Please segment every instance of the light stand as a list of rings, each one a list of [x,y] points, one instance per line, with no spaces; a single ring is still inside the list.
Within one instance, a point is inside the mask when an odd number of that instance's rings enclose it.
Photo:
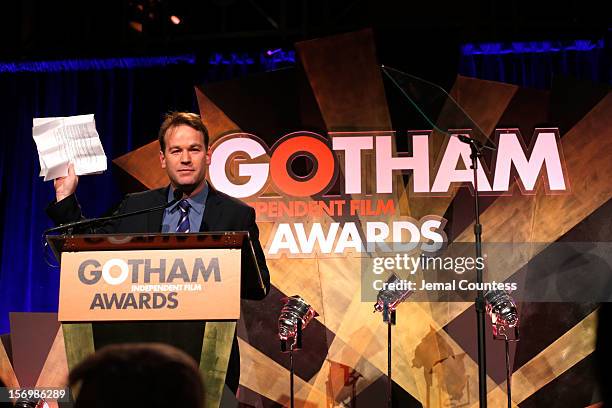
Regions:
[[[294,408],[294,360],[293,351],[298,350],[302,348],[302,334],[303,330],[314,317],[318,316],[316,311],[298,295],[292,296],[281,299],[285,303],[281,311],[278,322],[278,333],[281,344],[281,351],[285,353],[289,353],[290,371],[290,407]]]
[[[383,308],[383,322],[387,323],[387,355],[388,359],[387,376],[387,407],[392,408],[392,326],[396,324],[396,309],[389,309],[389,304],[385,302]]]
[[[387,323],[387,356],[388,360],[387,369],[387,407],[392,408],[392,326],[396,324],[396,307],[413,293],[409,290],[394,290],[382,289],[377,296],[377,301],[374,307],[374,312],[382,312],[383,322]],[[400,279],[393,273],[386,282],[388,284],[395,284],[400,282]]]
[[[512,408],[511,385],[510,354],[509,343],[516,342],[520,340],[518,312],[515,303],[508,293],[504,291],[490,291],[485,295],[487,312],[491,316],[493,336],[495,340],[503,340],[505,344],[506,383],[507,393],[507,404],[508,408]]]
[[[509,341],[506,337],[506,339],[504,339],[505,345],[505,356],[506,370],[507,398],[507,404],[508,408],[512,408],[511,387],[511,383],[510,362]]]
[[[437,130],[445,134],[450,135],[451,124],[453,128],[461,127],[465,129],[469,128],[483,137],[487,136],[453,98],[446,91],[436,84],[386,66],[381,67],[385,74],[426,120]],[[487,402],[485,327],[485,298],[482,290],[478,290],[475,301],[475,306],[477,321],[478,369],[479,393],[479,402],[480,408],[487,408]],[[474,197],[474,212],[475,216],[474,225],[475,249],[477,260],[482,258],[482,226],[480,222],[480,217],[477,169],[478,161],[482,154],[483,149],[497,150],[492,147],[484,145],[477,140],[465,135],[457,135],[460,141],[469,145],[471,150],[471,167],[473,171]],[[482,288],[483,280],[483,265],[477,261],[476,266],[476,281],[478,288]]]
[[[486,364],[485,325],[485,302],[483,290],[478,290],[475,302],[475,306],[477,317],[477,334],[478,356],[479,403],[480,408],[487,408]],[[482,155],[482,149],[487,148],[492,150],[496,149],[484,145],[476,140],[464,135],[458,135],[459,140],[471,146],[471,168],[473,171],[474,178],[473,182],[474,186],[474,206],[475,218],[474,231],[476,259],[482,259],[482,226],[480,222],[479,198],[477,176],[477,167],[478,161]],[[483,279],[483,269],[480,263],[476,263],[476,275],[477,287],[482,287]]]

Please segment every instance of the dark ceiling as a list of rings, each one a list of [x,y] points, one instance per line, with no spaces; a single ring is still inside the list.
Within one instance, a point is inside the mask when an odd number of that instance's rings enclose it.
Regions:
[[[176,0],[104,0],[92,1],[78,0],[52,1],[22,0],[2,4],[0,59],[5,61],[194,52],[259,50],[266,47],[289,47],[296,41],[369,27],[373,28],[377,36],[400,51],[417,46],[439,46],[443,49],[465,42],[596,39],[606,36],[611,25],[610,12],[605,12],[604,2],[567,0],[549,1],[488,0],[444,2],[439,1],[309,0],[218,0],[198,1]],[[180,20],[179,24],[172,23],[172,15]]]

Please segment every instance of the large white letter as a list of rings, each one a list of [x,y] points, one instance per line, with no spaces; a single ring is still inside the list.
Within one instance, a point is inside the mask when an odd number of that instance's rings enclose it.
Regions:
[[[426,239],[430,240],[434,243],[426,243],[421,246],[421,249],[425,251],[435,252],[441,248],[445,240],[444,233],[442,229],[442,223],[441,219],[428,219],[423,222],[424,218],[422,218],[421,221],[422,222],[420,230],[421,232],[421,236]]]
[[[419,229],[412,220],[410,221],[393,221],[393,246],[394,250],[398,252],[400,251],[409,252],[415,249],[420,241],[420,233]],[[402,231],[408,230],[410,238],[406,243],[403,237]]]
[[[498,145],[493,187],[493,191],[508,191],[511,165],[513,162],[520,180],[527,191],[532,191],[543,166],[546,166],[546,171],[548,178],[548,185],[551,190],[565,190],[566,187],[555,133],[549,131],[545,132],[536,129],[536,141],[528,161],[518,138],[518,130],[511,133],[501,133]]]
[[[354,222],[348,222],[343,225],[342,230],[338,239],[337,245],[334,252],[336,253],[340,253],[344,252],[348,248],[352,248],[359,252],[363,252],[363,246],[361,238]]]
[[[377,193],[392,193],[393,170],[402,170],[413,169],[414,192],[429,192],[429,166],[428,143],[428,135],[413,135],[413,157],[393,157],[391,136],[376,136],[376,171]]]
[[[305,229],[303,223],[295,223],[294,225],[296,232],[297,239],[300,244],[302,253],[310,254],[313,253],[315,244],[318,243],[321,253],[328,254],[332,252],[334,242],[340,224],[335,222],[330,224],[326,238],[322,229],[321,223],[313,223],[308,237],[306,237]]]
[[[274,239],[269,248],[268,254],[273,255],[278,253],[280,249],[287,249],[292,254],[298,254],[299,250],[298,246],[296,242],[289,224],[285,223],[280,223],[274,235]]]
[[[332,141],[333,150],[344,150],[345,162],[344,172],[345,184],[345,194],[361,194],[361,150],[369,150],[373,148],[372,136],[361,136],[359,137],[334,137]]]
[[[249,181],[244,184],[234,184],[228,179],[225,168],[227,161],[231,155],[237,152],[244,152],[248,157],[252,159],[260,156],[266,154],[264,147],[256,140],[244,137],[239,137],[222,141],[213,151],[211,157],[211,163],[209,167],[210,180],[215,188],[233,197],[240,198],[253,196],[259,192],[264,186],[268,178],[269,167],[267,163],[238,163],[238,176],[250,177]]]
[[[391,250],[385,241],[389,236],[389,224],[382,222],[366,222],[366,229],[367,251],[370,252],[375,252],[377,247],[384,252],[391,252]]]
[[[474,176],[471,168],[471,160],[470,156],[471,152],[470,146],[462,142],[456,137],[451,137],[446,148],[435,179],[431,192],[438,192],[447,193],[452,182],[468,182],[473,184]],[[491,191],[490,184],[486,176],[481,163],[478,158],[477,179],[479,191]],[[460,170],[456,168],[459,158],[463,163],[464,169]]]

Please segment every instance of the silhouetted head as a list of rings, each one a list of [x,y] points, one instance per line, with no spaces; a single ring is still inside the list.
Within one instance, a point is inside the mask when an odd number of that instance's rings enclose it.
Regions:
[[[164,407],[203,408],[204,387],[195,361],[185,353],[171,346],[157,343],[132,343],[106,346],[82,362],[70,372],[69,381],[70,385],[81,384],[74,408],[112,408],[135,407],[160,408]]]

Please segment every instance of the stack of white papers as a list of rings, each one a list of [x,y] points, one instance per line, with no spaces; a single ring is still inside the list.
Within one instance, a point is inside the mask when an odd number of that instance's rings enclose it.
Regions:
[[[107,159],[95,126],[94,114],[67,117],[33,118],[33,135],[38,151],[41,170],[40,175],[46,181],[67,176],[69,163],[73,163],[76,175],[96,174],[107,170]]]

